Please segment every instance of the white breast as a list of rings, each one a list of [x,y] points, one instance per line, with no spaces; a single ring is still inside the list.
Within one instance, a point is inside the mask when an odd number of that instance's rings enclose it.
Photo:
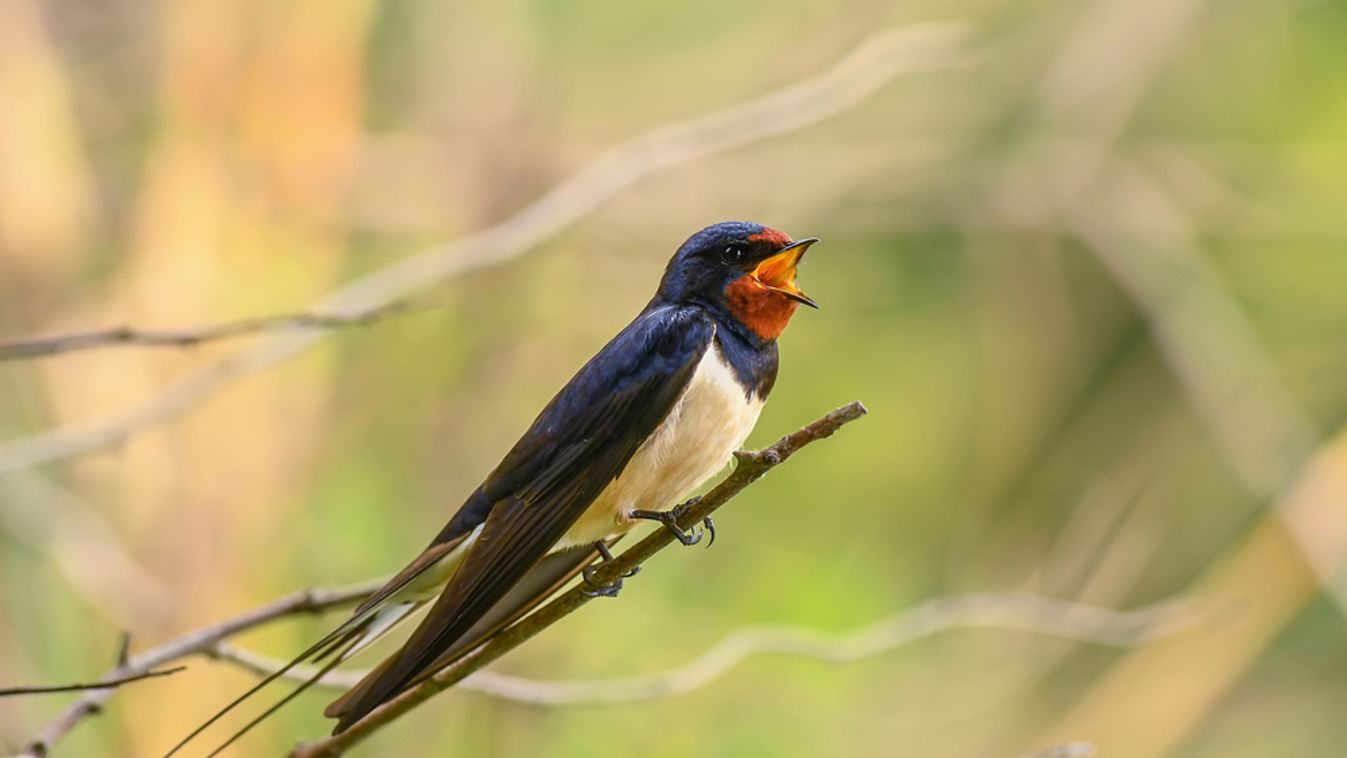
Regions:
[[[755,396],[750,400],[714,343],[701,359],[687,387],[663,422],[637,451],[619,478],[612,482],[558,544],[559,548],[591,543],[609,535],[626,531],[631,524],[627,517],[633,509],[667,510],[725,466],[734,451],[740,448],[754,427],[764,402]]]

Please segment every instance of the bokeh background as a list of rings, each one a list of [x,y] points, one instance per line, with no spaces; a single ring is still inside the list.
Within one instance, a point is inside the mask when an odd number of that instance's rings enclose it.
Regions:
[[[751,442],[763,444],[849,399],[865,400],[872,415],[773,473],[721,513],[715,549],[663,552],[617,601],[592,604],[500,663],[500,670],[541,678],[598,678],[662,671],[751,622],[845,632],[928,599],[972,592],[1032,593],[1121,609],[1198,596],[1211,608],[1196,628],[1137,648],[1114,649],[1008,629],[954,630],[846,667],[784,657],[754,658],[701,690],[656,703],[549,710],[451,691],[362,746],[358,755],[1017,756],[1080,739],[1109,756],[1341,756],[1347,749],[1347,631],[1337,564],[1347,553],[1347,250],[1347,90],[1347,2],[1170,0],[659,3],[167,2],[0,2],[0,332],[6,339],[126,324],[167,330],[305,309],[342,284],[509,218],[617,144],[663,125],[737,106],[825,70],[882,30],[933,20],[967,24],[967,37],[816,124],[654,170],[506,261],[424,283],[441,306],[332,334],[288,361],[233,377],[197,401],[178,388],[254,346],[247,338],[186,351],[118,348],[0,364],[0,684],[87,680],[110,666],[123,630],[141,648],[305,586],[333,585],[390,573],[416,553],[564,380],[646,302],[668,255],[692,231],[718,219],[748,218],[822,240],[800,275],[824,310],[800,314],[782,342],[782,378]],[[253,679],[226,665],[196,659],[187,673],[127,688],[54,751],[67,756],[154,756]],[[249,738],[238,755],[269,755],[326,732],[321,693],[304,696]],[[0,700],[0,748],[18,751],[71,695]],[[275,656],[299,650],[336,619],[279,622],[239,642]],[[78,432],[166,406],[123,439],[91,440]]]

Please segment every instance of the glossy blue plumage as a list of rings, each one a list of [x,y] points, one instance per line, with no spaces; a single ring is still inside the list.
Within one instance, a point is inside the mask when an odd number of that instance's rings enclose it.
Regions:
[[[428,615],[402,648],[328,712],[338,717],[339,732],[423,674],[443,664],[462,637],[551,549],[621,471],[661,423],[682,394],[702,358],[711,350],[729,365],[748,402],[764,398],[773,385],[777,367],[776,342],[761,339],[734,318],[724,303],[724,288],[744,271],[721,260],[726,245],[752,246],[764,227],[746,222],[729,222],[706,228],[689,239],[670,261],[655,297],[638,316],[591,359],[544,408],[527,431],[433,541],[430,549],[464,538],[480,526],[482,530]],[[391,596],[396,586],[381,591]]]

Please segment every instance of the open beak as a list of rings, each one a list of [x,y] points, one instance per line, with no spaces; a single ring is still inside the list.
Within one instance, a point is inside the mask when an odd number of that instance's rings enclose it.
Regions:
[[[801,303],[817,309],[819,305],[799,289],[795,281],[798,265],[806,250],[813,244],[819,241],[818,238],[808,238],[794,242],[757,264],[750,274],[759,284],[768,289],[785,295]]]

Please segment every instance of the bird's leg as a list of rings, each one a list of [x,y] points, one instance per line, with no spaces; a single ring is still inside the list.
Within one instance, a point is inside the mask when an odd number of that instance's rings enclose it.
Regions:
[[[667,529],[685,546],[697,545],[701,540],[703,535],[702,527],[695,527],[691,532],[685,531],[679,527],[677,521],[688,509],[700,501],[700,496],[696,496],[668,511],[658,511],[634,510],[630,512],[630,518],[658,521]],[[707,543],[708,547],[713,544],[716,536],[715,526],[710,516],[705,516],[701,522],[710,538]]]
[[[636,566],[624,573],[609,585],[599,585],[592,575],[597,566],[589,565],[582,570],[583,583],[588,586],[580,591],[588,597],[616,597],[622,588],[624,579],[634,576],[640,572],[641,566]],[[613,554],[604,540],[599,540],[594,544],[601,557],[601,562],[606,563],[615,559]]]

